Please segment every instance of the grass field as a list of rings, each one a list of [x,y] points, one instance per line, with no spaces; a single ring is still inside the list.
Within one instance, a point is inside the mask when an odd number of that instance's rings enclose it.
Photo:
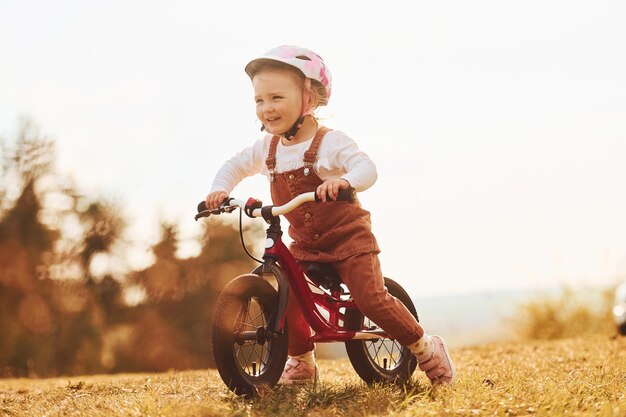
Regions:
[[[412,384],[404,387],[390,386],[367,387],[361,383],[347,360],[320,361],[321,381],[316,388],[280,388],[268,395],[251,401],[235,397],[227,390],[214,369],[154,374],[132,374],[85,376],[48,379],[0,379],[0,416],[284,416],[529,416],[609,416],[626,417],[626,338],[599,337],[591,340],[583,339],[497,344],[451,350],[457,366],[458,378],[453,388],[441,387],[433,390],[423,374],[416,372]]]

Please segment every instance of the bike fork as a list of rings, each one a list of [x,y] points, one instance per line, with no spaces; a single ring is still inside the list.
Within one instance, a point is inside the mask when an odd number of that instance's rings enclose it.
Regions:
[[[266,258],[264,264],[256,268],[252,273],[261,276],[265,274],[270,274],[274,276],[277,282],[278,296],[278,303],[276,311],[272,315],[268,323],[266,334],[267,338],[272,338],[273,336],[283,334],[284,330],[284,318],[288,300],[289,286],[288,281],[281,268],[275,265],[275,260],[271,258]]]

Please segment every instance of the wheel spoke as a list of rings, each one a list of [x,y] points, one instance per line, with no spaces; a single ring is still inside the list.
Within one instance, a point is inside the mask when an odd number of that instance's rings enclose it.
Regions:
[[[374,351],[374,360],[377,364],[380,363],[380,359],[378,357],[379,351],[381,350],[376,348],[376,342],[370,342],[370,344],[368,348],[368,352],[370,350],[369,348]]]
[[[385,338],[374,341],[364,342],[369,355],[377,366],[384,369],[383,365],[384,363],[384,359],[387,358],[387,370],[395,369],[400,363],[400,359],[402,356],[402,347],[398,345],[397,341]],[[378,327],[371,319],[364,317],[363,327],[368,329],[374,326]]]
[[[250,360],[254,352],[254,347],[256,343],[255,341],[250,341],[253,343],[241,347],[240,351],[244,359],[243,367],[244,371],[249,374]],[[250,315],[251,299],[248,299],[246,303],[245,313],[244,316],[248,319],[243,323],[245,327],[251,327],[254,331],[254,325],[250,319]],[[246,350],[242,349],[245,347],[247,348],[248,353],[246,356]]]
[[[267,359],[269,358],[271,354],[271,350],[269,348],[270,342],[267,343],[268,347],[262,345],[263,352],[263,356],[265,359],[264,361],[262,358],[262,362],[264,369],[267,365]]]
[[[394,349],[396,346],[396,341],[392,342],[391,349],[390,357],[393,362],[394,366],[398,364],[398,360],[397,362],[396,357],[394,354]],[[399,348],[398,350],[399,352],[397,353],[401,354],[401,350]],[[398,357],[400,357],[399,355]]]
[[[235,330],[244,330],[245,324],[245,317],[246,313],[245,310],[245,306],[242,304],[239,312],[236,317],[235,322]]]
[[[394,351],[397,345],[397,342],[388,339],[384,342],[389,342],[391,345],[391,351],[387,343],[385,343],[385,348],[389,354],[390,361],[393,362],[394,368],[399,364],[398,359],[401,355],[401,348],[397,348],[397,352],[394,356]]]
[[[248,357],[245,362],[244,369],[247,372],[245,373],[249,373],[248,370],[247,370],[250,364],[250,360],[252,357],[253,352],[254,354],[254,344],[249,350],[250,353],[249,353]]]
[[[261,310],[254,318],[250,317],[250,322],[251,322],[253,327],[255,327],[255,321],[260,317],[262,317],[261,322],[262,326],[264,323],[264,312]]]
[[[255,353],[259,360],[259,368],[258,366],[259,373],[261,373],[260,370],[261,371],[263,363],[263,356],[262,356],[264,348],[263,349],[263,345],[259,345],[259,346],[261,350],[261,354],[260,355],[258,351],[255,346]]]
[[[381,340],[381,349],[383,346],[389,355],[390,356],[392,356],[392,353],[390,352],[388,347],[386,343],[384,342],[388,341],[385,339],[383,340]]]
[[[250,310],[250,300],[247,300],[246,304],[244,306],[242,303],[242,308],[240,313],[238,316],[239,323],[238,321],[236,328],[237,327],[238,329],[240,324],[241,326],[241,330],[247,330],[244,328],[249,327],[255,329],[252,323],[247,320],[250,316],[249,312]]]
[[[238,349],[236,355],[237,361],[246,373],[249,363],[249,358],[247,359],[246,360],[247,352],[250,351],[250,346],[246,346],[245,349],[242,347]]]
[[[261,375],[268,365],[271,354],[271,350],[269,346],[271,342],[267,341],[268,346],[264,344],[259,344],[255,338],[254,340],[245,340],[242,344],[235,342],[234,347],[235,357],[240,366],[246,374],[256,376]],[[258,327],[267,328],[267,318],[264,310],[261,304],[257,300],[249,299],[241,305],[241,310],[237,317],[235,328],[241,331],[257,330]],[[258,361],[258,365],[256,368],[257,375],[252,375],[252,362]]]
[[[247,318],[248,326],[252,327],[253,329],[255,328],[253,319],[252,318],[250,314],[250,303],[249,301],[248,308],[248,309],[246,313]]]

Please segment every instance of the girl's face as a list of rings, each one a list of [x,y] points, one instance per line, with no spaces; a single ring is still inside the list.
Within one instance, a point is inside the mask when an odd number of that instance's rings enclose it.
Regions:
[[[278,135],[288,131],[301,115],[302,107],[302,86],[295,75],[286,70],[274,69],[262,70],[255,75],[252,81],[254,90],[256,106],[256,113],[258,118],[263,124],[268,132],[274,134]]]

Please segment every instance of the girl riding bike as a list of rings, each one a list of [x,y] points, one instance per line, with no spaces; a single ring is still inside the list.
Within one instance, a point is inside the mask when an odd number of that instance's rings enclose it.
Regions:
[[[245,69],[253,84],[257,116],[268,134],[227,161],[218,172],[206,200],[209,210],[217,210],[238,183],[246,177],[260,173],[269,179],[273,204],[282,205],[304,192],[315,192],[322,202],[337,200],[340,191],[352,188],[361,192],[373,185],[377,177],[375,164],[346,134],[319,126],[313,112],[319,106],[327,104],[331,94],[331,75],[322,58],[308,49],[294,46],[280,46],[249,62]],[[285,215],[290,224],[289,234],[293,241],[289,249],[305,270],[308,264],[321,262],[332,264],[360,311],[415,355],[420,366],[433,384],[454,382],[455,369],[442,337],[428,335],[403,303],[389,293],[385,285],[378,257],[380,250],[371,229],[370,214],[355,201],[329,204],[305,203]],[[288,357],[279,383],[288,384],[315,381],[318,371],[311,344],[311,329],[291,291],[287,305]]]

